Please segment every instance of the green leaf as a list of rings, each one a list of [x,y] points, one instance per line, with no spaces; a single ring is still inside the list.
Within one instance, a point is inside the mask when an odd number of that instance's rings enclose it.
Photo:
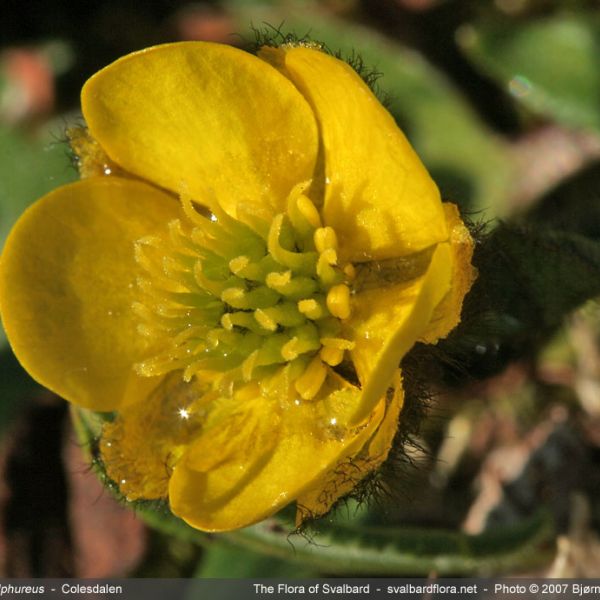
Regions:
[[[576,233],[600,242],[600,162],[596,162],[562,182],[558,186],[543,197],[524,217],[527,223],[538,226],[543,226]]]
[[[293,562],[300,568],[318,570],[321,574],[391,576],[425,576],[434,571],[439,575],[488,575],[496,573],[519,571],[546,563],[550,557],[547,544],[554,536],[552,519],[543,511],[518,524],[490,530],[479,535],[470,535],[453,531],[392,526],[385,527],[345,524],[338,521],[330,525],[325,521],[320,522],[315,530],[305,537],[290,534],[294,527],[292,521],[281,514],[253,526],[238,531],[210,536],[193,529],[166,511],[161,512],[139,508],[136,513],[150,525],[165,533],[206,546],[214,542],[215,538],[264,556]]]
[[[465,52],[486,72],[499,80],[514,97],[533,112],[553,118],[567,125],[594,129],[600,132],[600,18],[596,13],[583,16],[572,16],[554,17],[521,23],[510,21],[500,24],[494,22],[477,24],[470,33],[461,37]]]
[[[503,204],[508,192],[513,165],[506,146],[482,122],[464,98],[439,71],[423,60],[421,56],[371,29],[326,14],[315,2],[306,1],[290,3],[275,7],[260,4],[250,7],[242,0],[229,0],[229,4],[242,32],[253,22],[260,30],[268,24],[281,26],[284,33],[292,32],[300,36],[308,33],[312,40],[324,42],[331,51],[341,51],[343,57],[360,56],[365,66],[383,74],[376,84],[390,99],[389,107],[436,181],[445,199],[460,204],[464,209],[477,213],[483,219],[489,219],[505,213]]]
[[[33,201],[55,188],[75,179],[77,175],[69,162],[66,143],[49,139],[31,139],[16,131],[0,127],[0,247],[2,247],[7,234],[18,217]]]
[[[294,578],[311,578],[319,576],[318,572],[298,565],[294,561],[277,558],[232,545],[216,542],[206,547],[206,548],[195,576],[201,578],[225,578],[229,579],[242,578],[271,577]]]
[[[445,358],[452,377],[486,377],[503,369],[509,362],[535,353],[559,327],[567,315],[588,300],[600,296],[600,242],[573,233],[516,225],[501,224],[482,241],[476,251],[474,259],[479,275],[464,303],[462,321],[447,339],[437,344]]]
[[[501,225],[492,233],[476,263],[481,273],[480,285],[487,285],[487,295],[494,297],[493,304],[498,311],[519,321],[527,328],[547,330],[558,327],[566,315],[590,298],[600,295],[600,243],[576,234],[547,230]]]

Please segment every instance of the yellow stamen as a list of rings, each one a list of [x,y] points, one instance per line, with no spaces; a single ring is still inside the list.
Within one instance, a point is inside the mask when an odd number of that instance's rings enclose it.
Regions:
[[[314,234],[314,240],[315,246],[318,252],[322,253],[327,250],[331,249],[336,250],[338,246],[336,233],[332,227],[327,226],[316,230]]]
[[[261,335],[265,335],[272,330],[264,326],[264,324],[256,321],[253,317],[252,313],[240,311],[236,312],[226,313],[221,317],[221,324],[223,328],[229,331],[232,331],[234,326],[240,327]]]
[[[351,350],[355,347],[355,343],[349,340],[343,338],[331,337],[321,337],[320,342],[324,347],[328,347],[333,348],[344,350]]]
[[[306,195],[301,195],[297,201],[297,206],[299,210],[306,220],[315,228],[321,227],[321,221],[320,216],[318,211],[310,199]]]
[[[269,273],[266,278],[266,285],[273,289],[277,289],[284,286],[288,284],[291,280],[292,273],[288,269],[288,271],[282,273],[274,272]]]
[[[252,290],[247,291],[242,288],[232,287],[224,290],[220,296],[221,300],[232,307],[241,310],[246,310],[269,307],[275,305],[280,298],[275,291],[266,287],[262,286]]]
[[[266,329],[270,331],[275,331],[277,328],[277,322],[272,318],[262,309],[257,309],[254,313],[254,317],[259,324]]]
[[[318,335],[318,331],[314,324],[309,322],[301,327],[297,327],[292,331],[296,334],[286,343],[281,347],[281,356],[287,360],[292,360],[301,354],[308,352],[312,352],[320,348],[320,343]]]
[[[266,285],[286,297],[293,300],[298,300],[314,294],[318,287],[317,283],[314,279],[306,277],[291,277],[291,271],[280,273],[273,272],[268,274],[265,281]]]
[[[303,373],[295,382],[295,388],[304,400],[309,400],[315,397],[325,380],[327,373],[327,369],[318,355],[311,362]]]
[[[253,371],[258,357],[259,351],[255,350],[246,358],[242,364],[242,376],[245,381],[251,381]]]
[[[299,311],[296,304],[288,302],[282,302],[272,307],[263,309],[259,309],[261,316],[256,318],[265,318],[267,317],[275,323],[284,327],[296,327],[305,323],[306,319]]]
[[[234,275],[239,275],[242,270],[247,267],[250,261],[248,257],[242,255],[230,260],[229,263],[229,268]]]
[[[356,270],[353,264],[349,263],[348,263],[343,267],[343,271],[347,278],[349,282],[351,282],[355,280],[356,276]]]
[[[326,298],[327,307],[332,315],[340,319],[348,319],[351,313],[350,302],[350,290],[348,286],[344,284],[339,284],[332,287],[329,291]]]
[[[285,344],[281,350],[281,354],[284,359],[288,361],[294,360],[299,354],[298,348],[299,342],[298,337],[293,337],[289,342]]]
[[[332,347],[323,346],[320,351],[319,355],[323,361],[331,366],[335,366],[339,365],[342,361],[344,356],[344,350]]]
[[[149,377],[180,368],[187,381],[206,369],[228,374],[223,381],[250,381],[260,368],[260,378],[272,376],[281,382],[273,373],[285,372],[286,387],[297,383],[297,392],[306,399],[315,397],[327,376],[328,368],[339,364],[353,344],[341,338],[343,326],[340,320],[350,316],[350,291],[348,284],[356,274],[352,265],[338,265],[338,240],[334,228],[323,226],[317,206],[304,194],[311,182],[304,182],[295,186],[288,198],[287,210],[263,225],[260,234],[222,210],[217,204],[211,205],[211,214],[195,205],[189,194],[182,193],[181,202],[188,221],[174,220],[168,223],[168,237],[149,236],[138,241],[135,248],[136,259],[148,277],[140,277],[139,289],[145,301],[134,306],[134,312],[142,319],[141,334],[149,338],[158,336],[169,341],[157,356],[138,365],[138,370]]]
[[[313,298],[305,299],[298,301],[298,307],[299,311],[307,317],[312,320],[317,320],[325,315],[325,307],[319,302]]]

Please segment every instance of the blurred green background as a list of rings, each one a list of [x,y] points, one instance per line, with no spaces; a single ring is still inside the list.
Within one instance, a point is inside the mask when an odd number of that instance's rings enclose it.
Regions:
[[[190,577],[313,576],[336,574],[406,575],[528,572],[543,575],[600,577],[600,544],[596,532],[600,519],[600,309],[591,301],[541,340],[506,343],[500,338],[471,339],[464,358],[470,377],[455,378],[437,395],[422,426],[411,431],[409,454],[387,469],[396,478],[367,504],[350,504],[318,526],[313,536],[289,538],[281,523],[269,523],[254,532],[222,536],[196,536],[160,517],[135,514],[103,491],[73,433],[66,404],[32,382],[20,368],[2,335],[0,342],[0,576],[121,576]],[[23,209],[47,191],[77,178],[65,140],[66,126],[81,123],[77,97],[84,81],[98,69],[128,52],[159,43],[188,39],[217,41],[244,47],[253,42],[256,30],[277,30],[309,36],[348,57],[357,56],[382,75],[376,84],[389,101],[389,107],[439,185],[444,199],[458,203],[473,223],[493,229],[498,220],[534,224],[570,232],[592,244],[600,243],[600,11],[596,0],[240,0],[193,2],[172,0],[66,3],[53,0],[3,0],[0,10],[0,246]],[[587,264],[576,278],[597,277],[599,272]],[[551,518],[538,514],[542,505]]]

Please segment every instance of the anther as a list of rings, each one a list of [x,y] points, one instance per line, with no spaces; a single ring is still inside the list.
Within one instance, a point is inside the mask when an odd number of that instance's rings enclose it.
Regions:
[[[344,284],[339,284],[332,287],[329,291],[326,298],[327,307],[332,315],[340,319],[347,319],[350,315],[351,311],[350,306],[350,289]]]
[[[299,341],[297,337],[293,337],[289,342],[285,344],[281,350],[281,354],[283,358],[287,361],[291,361],[298,357],[299,353],[300,354],[298,346],[299,346]]]
[[[314,233],[314,240],[315,246],[318,252],[322,253],[325,251],[330,249],[337,250],[337,237],[335,231],[332,227],[327,226],[317,229]]]
[[[316,320],[322,318],[326,313],[326,308],[324,304],[318,301],[314,298],[309,298],[298,301],[298,310],[308,318],[312,320]]]
[[[335,366],[339,365],[342,361],[344,356],[344,350],[337,348],[324,346],[320,349],[319,355],[323,361],[331,366]]]
[[[264,308],[275,305],[279,298],[278,293],[267,287],[262,286],[255,289],[247,291],[242,288],[236,287],[225,289],[220,296],[221,300],[232,307],[241,310],[248,310],[260,308]]]
[[[259,351],[255,350],[243,361],[241,369],[244,381],[251,381],[252,375],[258,356]]]
[[[309,400],[315,397],[325,380],[327,373],[327,369],[318,355],[311,362],[303,373],[295,382],[295,388],[304,400]]]
[[[262,318],[266,322],[277,324],[272,330],[274,331],[277,325],[281,325],[284,327],[296,327],[305,323],[305,318],[298,309],[296,304],[287,302],[283,302],[271,307],[255,311],[255,316],[260,323]]]
[[[317,274],[323,286],[327,288],[343,282],[343,276],[341,272],[333,266],[337,263],[337,254],[335,250],[330,248],[321,253],[317,262],[317,266],[316,268]]]
[[[241,271],[247,267],[250,262],[250,260],[247,256],[241,255],[229,261],[229,268],[233,274],[237,275],[241,275]]]
[[[315,206],[309,198],[305,195],[301,195],[297,201],[297,205],[298,209],[306,220],[309,222],[312,227],[317,228],[321,227],[321,221],[319,213]]]
[[[289,361],[306,352],[312,352],[320,348],[320,343],[317,330],[313,324],[309,322],[305,325],[291,330],[295,334],[281,349],[281,354],[284,359]]]
[[[348,263],[343,267],[343,271],[346,276],[348,281],[351,282],[355,280],[356,276],[356,270],[353,264],[352,263]]]
[[[304,250],[309,249],[313,242],[313,235],[315,228],[320,226],[320,221],[316,210],[308,198],[301,193],[309,186],[309,181],[296,185],[289,196],[287,214],[294,229],[296,234],[297,240]],[[307,201],[312,206],[312,210],[305,205]]]
[[[306,277],[291,277],[291,271],[283,273],[278,273],[274,272],[268,274],[265,281],[267,286],[272,289],[292,300],[299,300],[299,299],[312,296],[317,290],[317,283],[314,279]]]
[[[261,335],[265,335],[272,330],[266,327],[261,323],[254,319],[253,314],[248,312],[238,311],[239,312],[226,313],[222,316],[220,322],[223,328],[229,331],[233,330],[234,326],[242,327],[248,330],[252,331]]]
[[[355,347],[355,343],[351,341],[344,338],[336,337],[321,337],[320,342],[324,347],[333,348],[344,350],[351,350]]]
[[[286,285],[291,281],[292,274],[289,270],[282,273],[274,272],[269,273],[266,278],[266,285],[271,288],[276,289],[276,290]]]
[[[254,313],[254,317],[257,322],[264,328],[270,331],[275,331],[278,325],[276,321],[263,310],[258,308]]]

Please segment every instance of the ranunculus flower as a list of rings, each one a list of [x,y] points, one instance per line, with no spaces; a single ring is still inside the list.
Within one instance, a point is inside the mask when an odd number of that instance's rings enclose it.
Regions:
[[[173,512],[195,527],[211,531],[235,529],[257,522],[295,500],[301,518],[322,514],[387,457],[401,414],[403,394],[399,362],[417,341],[433,343],[458,324],[463,299],[475,276],[471,265],[472,241],[453,204],[442,204],[437,188],[393,119],[350,66],[311,45],[264,47],[257,57],[227,46],[205,43],[178,43],[151,48],[125,57],[94,75],[84,86],[81,104],[90,135],[80,131],[73,142],[81,161],[82,181],[55,190],[29,208],[13,229],[2,256],[0,273],[2,318],[12,347],[25,368],[41,383],[80,407],[117,414],[104,428],[99,448],[108,473],[128,499],[168,498]]]

